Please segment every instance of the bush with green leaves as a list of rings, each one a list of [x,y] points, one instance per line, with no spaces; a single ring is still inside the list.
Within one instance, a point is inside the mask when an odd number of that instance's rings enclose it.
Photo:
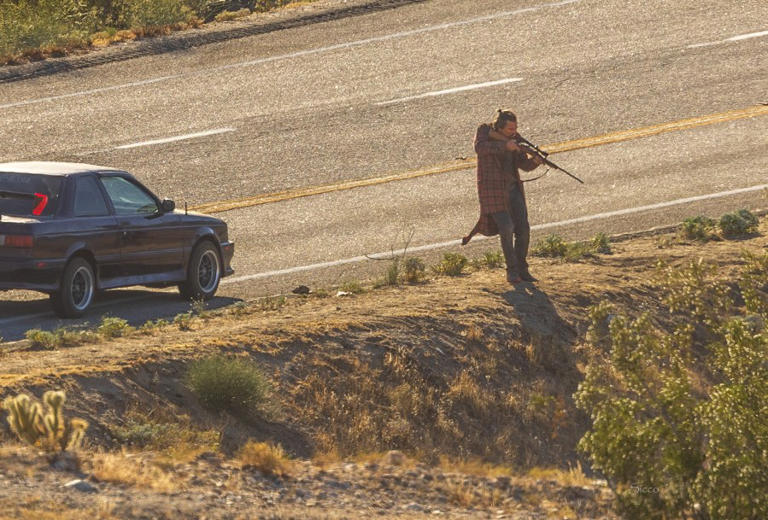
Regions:
[[[679,232],[680,237],[687,240],[694,240],[702,242],[706,242],[716,237],[715,231],[716,229],[716,221],[706,216],[687,217],[680,225]]]
[[[97,24],[96,15],[85,0],[2,0],[0,4],[0,57],[16,55],[25,50],[71,45],[74,41],[84,45],[89,34],[95,30]]]
[[[29,340],[32,347],[53,350],[58,348],[75,346],[90,338],[85,335],[81,332],[77,332],[61,326],[53,331],[44,331],[40,329],[30,329],[25,333],[25,337]]]
[[[418,283],[424,279],[426,272],[426,267],[422,259],[415,257],[409,257],[404,261],[403,276],[406,282],[411,284]]]
[[[746,209],[742,209],[735,212],[724,214],[719,221],[719,225],[722,232],[725,237],[734,237],[747,235],[756,233],[758,229],[759,221],[755,215]]]
[[[185,378],[186,384],[193,392],[204,406],[213,410],[224,410],[236,413],[254,414],[264,407],[271,391],[271,385],[256,362],[247,358],[217,355],[201,359],[190,364]]]
[[[133,332],[136,329],[128,324],[127,320],[117,317],[104,316],[101,322],[96,329],[97,333],[106,338],[112,338],[124,336]]]
[[[603,303],[590,310],[589,357],[585,378],[575,396],[577,405],[591,416],[592,426],[578,445],[590,458],[594,469],[603,473],[616,494],[621,511],[628,518],[754,519],[768,517],[768,338],[765,299],[755,299],[738,308],[738,298],[719,277],[717,269],[698,260],[679,268],[664,267],[658,284],[672,325],[665,330],[654,325],[659,322],[648,313],[632,318],[615,313],[609,304]],[[757,281],[756,268],[768,262],[768,255],[753,255],[752,265],[740,273],[739,279],[752,275],[752,285],[768,282],[765,270]]]
[[[468,259],[461,254],[448,252],[444,254],[443,258],[440,263],[436,264],[432,268],[435,273],[440,275],[455,276],[461,275],[468,263]]]
[[[597,233],[590,241],[572,242],[568,242],[558,235],[552,234],[548,235],[537,242],[532,251],[532,255],[536,256],[552,258],[561,258],[568,262],[577,261],[585,257],[593,256],[596,254],[611,254],[610,238],[604,233]]]
[[[66,401],[66,395],[64,391],[47,391],[43,396],[43,404],[25,394],[9,397],[2,402],[2,408],[8,411],[8,422],[12,431],[23,441],[50,453],[78,449],[82,443],[88,423],[82,419],[74,418],[67,420],[63,414],[63,406]]]

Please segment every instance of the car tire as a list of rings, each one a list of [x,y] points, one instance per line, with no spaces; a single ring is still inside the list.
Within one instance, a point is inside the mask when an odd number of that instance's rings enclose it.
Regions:
[[[212,298],[216,292],[221,279],[222,269],[222,263],[220,255],[215,245],[208,240],[204,240],[196,245],[191,255],[188,266],[186,281],[178,285],[181,294],[184,298],[192,300],[207,300]]]
[[[76,318],[81,317],[92,303],[96,290],[95,276],[93,266],[85,259],[81,257],[75,257],[67,263],[62,275],[60,287],[58,291],[50,295],[51,302],[54,310],[59,317],[66,318]]]

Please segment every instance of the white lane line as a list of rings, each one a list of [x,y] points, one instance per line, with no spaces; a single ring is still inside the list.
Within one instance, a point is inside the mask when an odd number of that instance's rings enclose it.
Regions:
[[[126,88],[141,86],[165,81],[181,77],[183,75],[171,75],[123,84],[100,88],[93,89],[54,96],[39,98],[0,105],[0,109],[4,109],[33,104],[56,101],[61,99],[84,96]]]
[[[3,109],[68,98],[89,95],[102,92],[139,86],[185,77],[191,77],[203,75],[207,76],[214,72],[235,68],[252,66],[267,63],[360,46],[378,42],[403,38],[416,35],[499,19],[549,8],[558,7],[579,2],[582,0],[564,0],[556,2],[547,3],[525,8],[497,13],[455,22],[451,22],[375,37],[290,53],[240,62],[187,73],[160,77],[152,79],[61,95],[34,99],[0,105],[0,109]]]
[[[723,44],[729,42],[734,42],[739,41],[766,36],[768,36],[768,31],[762,31],[758,32],[750,33],[735,36],[721,40],[688,45],[687,48],[697,48],[702,47],[713,46]]]
[[[505,79],[481,83],[469,85],[431,92],[380,102],[374,104],[378,106],[382,106],[429,97],[451,94],[470,90],[486,88],[488,87],[522,81],[524,78],[508,78]]]
[[[768,184],[764,184],[750,187],[709,194],[680,199],[649,205],[602,213],[560,221],[535,225],[530,228],[533,230],[542,230],[591,221],[605,219],[664,208],[698,201],[725,197],[768,189]],[[221,283],[223,285],[296,273],[361,262],[372,259],[386,259],[394,255],[403,255],[405,250],[382,252],[339,260],[253,274],[224,279]],[[461,239],[431,244],[408,248],[408,252],[413,253],[461,245]],[[496,237],[479,236],[473,240],[482,240],[491,239]]]
[[[115,149],[129,149],[138,147],[149,146],[179,141],[192,139],[236,131],[232,128],[223,128],[219,129],[214,129],[206,131],[189,134],[170,137],[166,138],[128,144],[115,147]]]

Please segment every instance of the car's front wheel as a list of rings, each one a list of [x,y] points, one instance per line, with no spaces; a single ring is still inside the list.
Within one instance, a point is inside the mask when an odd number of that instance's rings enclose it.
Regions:
[[[214,244],[205,240],[197,245],[191,255],[187,271],[187,280],[179,285],[179,291],[184,298],[195,300],[207,300],[213,297],[216,292],[221,278],[222,264],[218,250]]]
[[[57,315],[64,318],[74,318],[81,317],[86,311],[92,302],[95,294],[95,280],[94,269],[88,261],[81,257],[74,257],[66,266],[63,273],[60,286],[58,291],[50,295],[52,305]]]

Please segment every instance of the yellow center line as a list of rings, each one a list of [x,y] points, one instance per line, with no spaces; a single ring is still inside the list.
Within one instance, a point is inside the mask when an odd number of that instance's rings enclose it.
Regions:
[[[354,180],[325,185],[300,188],[228,201],[212,202],[191,207],[192,210],[207,213],[217,213],[310,196],[393,182],[473,168],[476,164],[475,158],[457,160],[423,169],[394,173],[374,178]],[[604,134],[587,138],[565,141],[540,147],[551,154],[599,146],[631,140],[725,122],[768,115],[768,106],[759,105],[751,107],[679,120],[660,124]]]

